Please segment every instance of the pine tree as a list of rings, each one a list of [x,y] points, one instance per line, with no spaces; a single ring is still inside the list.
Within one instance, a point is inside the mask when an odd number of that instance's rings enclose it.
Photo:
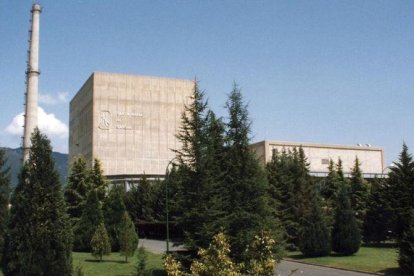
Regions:
[[[226,164],[225,186],[226,190],[225,209],[227,213],[224,219],[232,248],[232,253],[236,260],[242,260],[246,258],[243,253],[246,245],[251,243],[255,236],[263,230],[270,230],[272,235],[281,234],[277,224],[277,219],[274,215],[274,207],[270,205],[270,201],[268,195],[268,183],[264,171],[249,148],[250,120],[249,121],[247,107],[243,101],[240,89],[235,84],[233,90],[230,94],[226,105],[229,115],[229,120],[227,123],[226,140],[227,148],[225,156]]]
[[[91,186],[90,172],[87,167],[85,159],[81,156],[78,156],[74,161],[72,165],[70,173],[68,179],[68,183],[65,189],[64,193],[65,199],[67,206],[67,211],[72,221],[72,225],[75,225],[81,216],[84,206],[86,202],[87,195],[91,189],[92,185]]]
[[[41,134],[38,129],[34,129],[31,139],[32,145],[28,160],[24,165],[19,176],[19,182],[12,196],[11,203],[9,230],[9,234],[6,244],[6,259],[4,263],[5,275],[71,275],[72,269],[72,259],[71,255],[72,245],[72,236],[71,227],[68,217],[58,174],[55,168],[50,142],[45,135]]]
[[[321,191],[322,199],[322,208],[328,229],[331,231],[334,223],[335,208],[337,199],[338,193],[339,188],[344,179],[342,171],[342,165],[339,166],[334,163],[332,158],[329,163],[328,169],[329,171],[328,175],[322,183]],[[337,170],[338,166],[340,169],[340,171]]]
[[[408,275],[414,275],[414,209],[412,209],[409,214],[409,220],[410,222],[407,228],[403,231],[402,237],[399,243],[399,258],[398,260],[400,268]]]
[[[98,198],[102,203],[104,199],[106,194],[106,190],[108,186],[108,183],[103,171],[101,163],[98,159],[94,159],[94,162],[93,167],[91,172],[91,176],[92,188],[96,190]]]
[[[267,172],[269,183],[269,189],[271,189],[269,193],[271,197],[271,203],[275,209],[275,215],[279,220],[284,229],[284,239],[287,243],[287,248],[296,249],[297,243],[299,225],[297,217],[297,199],[296,195],[297,193],[295,181],[296,177],[296,168],[298,159],[293,156],[294,154],[290,151],[283,149],[280,154],[275,152],[270,163],[267,166]]]
[[[138,236],[136,232],[135,227],[130,217],[126,211],[125,211],[122,217],[121,222],[119,228],[119,240],[120,250],[121,256],[125,256],[125,262],[128,262],[128,257],[129,257],[133,256],[135,251],[136,251],[138,243]]]
[[[301,228],[300,226],[299,244],[299,248],[303,255],[311,257],[325,256],[329,255],[330,251],[330,235],[329,230],[326,225],[320,205],[320,201],[319,196],[314,193],[311,198],[309,203],[310,207],[309,211],[304,213],[300,220]]]
[[[105,227],[107,231],[110,238],[112,251],[119,251],[120,247],[119,240],[119,230],[121,223],[123,214],[125,213],[126,209],[123,199],[124,190],[123,187],[119,187],[113,186],[104,200],[104,202],[102,207],[102,211],[104,216]]]
[[[357,223],[356,219],[355,214],[351,206],[349,195],[349,191],[348,186],[343,182],[339,188],[337,200],[337,204],[335,212],[335,217],[334,224],[332,232],[332,250],[338,253],[345,255],[351,255],[355,253],[359,250],[361,243],[361,239],[360,230]]]
[[[368,185],[362,176],[362,172],[360,168],[360,163],[358,158],[355,159],[354,167],[352,168],[350,181],[351,189],[351,208],[355,211],[358,224],[361,230],[362,230],[365,217],[367,209],[368,191]]]
[[[98,225],[104,222],[102,210],[101,203],[98,198],[98,194],[96,190],[91,190],[88,195],[87,200],[80,219],[75,228],[74,251],[91,251],[90,242],[92,237],[95,232]]]
[[[295,185],[297,193],[296,194],[296,217],[299,224],[298,231],[297,243],[302,253],[307,256],[321,256],[328,255],[330,251],[330,235],[323,216],[320,204],[320,197],[311,177],[309,174],[309,164],[301,146],[299,149],[294,151]]]
[[[10,184],[10,176],[9,171],[10,171],[9,167],[6,167],[5,151],[2,149],[0,149],[0,263],[1,265],[3,255],[4,245],[6,235],[7,231],[7,226],[9,214],[9,203],[10,189],[11,191]]]
[[[139,222],[144,223],[153,222],[155,219],[154,208],[156,197],[154,188],[144,175],[140,180],[137,186],[133,186],[126,194],[125,201],[125,205],[132,219],[135,223]],[[164,194],[164,201],[165,199],[165,192]]]
[[[389,186],[389,199],[393,214],[392,224],[394,233],[397,239],[401,238],[403,233],[409,224],[409,213],[414,206],[414,162],[406,144],[403,144],[403,148],[400,154],[398,162],[394,162],[394,166],[391,166],[388,180]]]
[[[215,233],[219,230],[221,225],[220,220],[223,213],[223,207],[221,203],[222,193],[222,180],[224,175],[221,171],[223,167],[221,163],[223,159],[223,125],[220,120],[216,118],[213,112],[207,110],[207,102],[204,98],[204,93],[199,90],[197,82],[195,85],[192,102],[183,113],[181,129],[176,138],[182,143],[182,148],[176,151],[178,168],[175,175],[180,177],[181,184],[176,187],[182,191],[182,195],[176,201],[182,214],[178,221],[185,234],[185,242],[187,247],[195,250],[201,247],[207,246]],[[175,179],[168,175],[168,192],[177,193],[169,184]]]
[[[387,181],[384,179],[374,179],[371,185],[369,196],[367,202],[367,210],[364,221],[363,228],[363,240],[368,243],[373,242],[378,243],[386,240],[387,238],[388,232],[391,228],[391,212],[390,203],[388,199],[388,192]]]
[[[96,229],[96,230],[93,235],[91,241],[90,240],[91,253],[95,258],[99,258],[99,261],[103,261],[102,260],[103,255],[109,255],[111,252],[111,245],[109,237],[104,224],[100,223]]]

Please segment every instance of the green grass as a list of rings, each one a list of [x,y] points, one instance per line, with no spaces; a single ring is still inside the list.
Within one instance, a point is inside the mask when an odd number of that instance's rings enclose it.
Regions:
[[[137,258],[136,256],[128,258],[128,263],[124,263],[124,257],[119,255],[119,253],[112,253],[108,256],[104,256],[102,262],[97,261],[90,253],[73,252],[72,256],[73,258],[73,267],[81,266],[85,275],[131,275],[135,270],[137,263]],[[166,275],[166,274],[163,268],[163,264],[162,255],[154,254],[150,252],[147,252],[147,268],[152,269],[153,271],[153,275],[156,276]]]
[[[286,259],[292,259],[311,264],[315,264],[347,269],[352,269],[370,272],[389,274],[398,272],[398,264],[397,260],[398,256],[397,250],[394,248],[363,247],[362,247],[354,256],[341,256],[333,254],[325,257],[304,258],[300,252],[288,252]]]

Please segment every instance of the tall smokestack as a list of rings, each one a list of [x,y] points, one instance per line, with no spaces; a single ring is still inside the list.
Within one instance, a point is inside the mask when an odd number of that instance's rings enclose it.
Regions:
[[[37,112],[38,110],[38,93],[39,65],[39,21],[41,10],[41,6],[38,4],[33,4],[31,11],[32,15],[31,24],[31,28],[29,32],[29,39],[28,62],[26,74],[26,86],[25,119],[24,125],[23,148],[23,162],[28,160],[31,144],[30,138],[32,133],[37,126],[38,122]]]

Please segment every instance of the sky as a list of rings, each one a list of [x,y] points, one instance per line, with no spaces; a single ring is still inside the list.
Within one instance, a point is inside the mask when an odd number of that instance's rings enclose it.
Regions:
[[[252,142],[268,139],[273,140],[347,145],[364,144],[385,148],[386,166],[397,159],[404,141],[412,150],[414,142],[414,1],[359,1],[322,1],[228,0],[190,1],[84,0],[72,1],[40,0],[43,10],[40,19],[40,35],[39,126],[49,136],[56,151],[67,152],[68,140],[69,102],[93,71],[98,71],[190,79],[197,78],[209,101],[209,107],[226,119],[225,101],[235,82],[240,86],[252,121]],[[27,42],[31,6],[35,1],[23,0],[0,0],[0,109],[0,146],[17,147],[21,144],[21,115],[24,101]]]

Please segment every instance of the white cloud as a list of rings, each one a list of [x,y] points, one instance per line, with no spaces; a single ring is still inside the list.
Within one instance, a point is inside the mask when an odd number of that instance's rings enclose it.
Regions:
[[[56,105],[68,102],[68,92],[58,92],[57,95],[45,94],[40,93],[39,96],[39,103],[42,103],[48,105]]]
[[[44,133],[51,138],[55,137],[58,138],[63,139],[68,137],[68,129],[67,125],[62,122],[58,119],[56,117],[53,113],[47,113],[40,107],[38,107],[38,121],[39,129]],[[6,127],[5,131],[10,134],[14,136],[23,136],[24,117],[22,112],[14,117],[11,123]]]

